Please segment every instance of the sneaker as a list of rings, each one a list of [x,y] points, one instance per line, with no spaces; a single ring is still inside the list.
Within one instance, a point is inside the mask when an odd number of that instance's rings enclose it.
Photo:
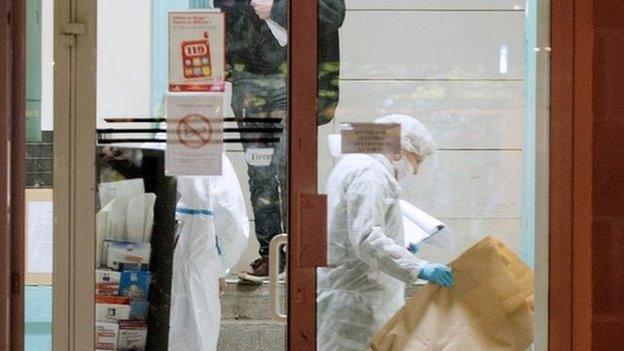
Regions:
[[[239,275],[240,279],[248,282],[261,283],[269,280],[269,261],[268,257],[263,257],[257,259],[250,264],[250,268],[245,272],[241,272]],[[284,279],[285,275],[283,267],[282,269],[281,267],[278,279]]]

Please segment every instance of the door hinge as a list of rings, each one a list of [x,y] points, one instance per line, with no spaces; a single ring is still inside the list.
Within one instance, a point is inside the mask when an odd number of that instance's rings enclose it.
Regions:
[[[11,289],[12,293],[19,293],[21,290],[21,283],[20,274],[18,273],[13,273],[11,277]]]
[[[74,46],[76,41],[76,37],[80,35],[85,35],[87,27],[85,23],[77,22],[70,22],[63,26],[62,34],[65,39],[65,44],[69,46]]]

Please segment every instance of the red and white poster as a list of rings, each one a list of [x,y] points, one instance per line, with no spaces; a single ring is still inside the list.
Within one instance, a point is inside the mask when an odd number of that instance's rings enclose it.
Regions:
[[[165,154],[165,173],[169,176],[196,176],[221,175],[222,169],[223,135],[223,114],[222,110],[223,100],[223,93],[168,93],[167,98],[167,146]]]
[[[173,92],[178,91],[224,91],[225,43],[225,21],[224,14],[218,11],[199,11],[173,12],[169,13],[169,90]]]

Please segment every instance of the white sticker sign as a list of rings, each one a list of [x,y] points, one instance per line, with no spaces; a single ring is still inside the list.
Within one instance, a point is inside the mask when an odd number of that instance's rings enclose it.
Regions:
[[[351,153],[374,154],[396,155],[400,153],[400,137],[401,133],[400,124],[357,123],[341,123],[341,150],[343,154]]]
[[[274,153],[274,149],[270,148],[248,148],[245,154],[246,163],[253,166],[266,166],[270,165]]]
[[[192,176],[221,175],[222,171],[223,131],[223,120],[222,111],[223,93],[169,93],[167,97],[167,146],[165,154],[165,171],[168,176],[179,176],[183,175]]]

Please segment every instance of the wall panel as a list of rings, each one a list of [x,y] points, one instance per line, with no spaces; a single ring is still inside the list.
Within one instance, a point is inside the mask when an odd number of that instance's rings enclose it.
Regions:
[[[456,257],[486,236],[492,236],[502,241],[514,251],[519,252],[522,246],[520,228],[520,219],[493,219],[489,220],[471,219],[453,219],[441,218],[440,220],[447,225],[453,231],[454,237],[454,248],[450,249],[443,249],[428,245],[421,245],[419,249],[419,257],[432,262],[449,262]]]
[[[498,80],[523,79],[524,12],[481,12],[441,11],[437,12],[397,11],[388,12],[378,11],[359,11],[348,13],[341,31],[342,79],[494,79]]]
[[[419,173],[416,178],[411,179],[404,187],[405,198],[412,203],[438,218],[458,218],[502,219],[521,218],[521,185],[522,163],[521,152],[516,151],[502,152],[492,152],[440,151],[422,164]]]
[[[523,82],[518,81],[363,81],[341,81],[341,101],[336,118],[337,122],[355,122],[370,121],[374,118],[388,114],[399,113],[417,117],[430,129],[438,147],[447,148],[522,148],[524,103]]]

